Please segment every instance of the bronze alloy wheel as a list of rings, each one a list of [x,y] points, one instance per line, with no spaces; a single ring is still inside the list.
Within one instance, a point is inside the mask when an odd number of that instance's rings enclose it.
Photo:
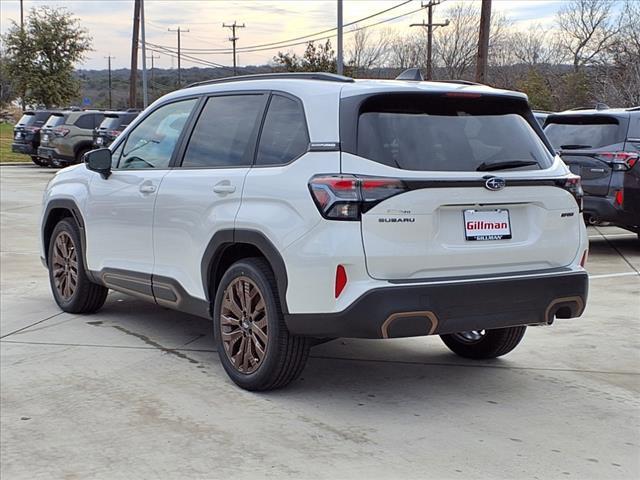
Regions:
[[[256,371],[264,359],[268,343],[267,312],[265,302],[261,291],[253,281],[244,275],[236,278],[228,285],[223,294],[220,316],[221,339],[227,356],[237,371],[244,374],[250,374]]]
[[[54,243],[52,263],[54,285],[61,298],[68,301],[72,296],[77,288],[78,276],[78,261],[77,250],[71,237],[66,231],[61,231],[57,236]]]

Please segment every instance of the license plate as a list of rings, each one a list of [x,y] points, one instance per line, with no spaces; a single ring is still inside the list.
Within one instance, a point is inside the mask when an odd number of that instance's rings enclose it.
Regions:
[[[512,238],[510,225],[509,212],[505,209],[497,209],[493,210],[464,210],[463,215],[464,215],[465,235],[466,240],[474,241],[503,240]]]
[[[22,134],[19,132],[18,131],[15,135],[15,138],[18,139],[22,138]]]
[[[47,134],[45,134],[42,139],[42,142],[46,142],[45,143],[49,141],[49,135]]]
[[[96,145],[102,145],[104,140],[103,139],[102,137],[97,137],[96,140]]]

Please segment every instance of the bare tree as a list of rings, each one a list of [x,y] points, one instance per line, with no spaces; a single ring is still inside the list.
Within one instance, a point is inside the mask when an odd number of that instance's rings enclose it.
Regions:
[[[420,68],[426,65],[427,43],[425,32],[421,31],[414,31],[405,35],[397,35],[391,38],[389,44],[389,49],[387,59],[387,65],[391,68],[405,69],[408,68]]]
[[[570,57],[573,65],[574,72],[578,73],[582,67],[595,63],[603,57],[615,42],[615,38],[620,29],[619,21],[612,12],[613,2],[606,0],[572,0],[559,11],[556,22],[561,34],[560,38],[562,47]]]
[[[445,16],[450,20],[450,24],[445,28],[436,30],[434,37],[434,56],[436,65],[443,67],[447,78],[454,79],[464,77],[470,68],[474,64],[477,51],[477,42],[480,16],[477,6],[470,2],[465,2],[448,9]]]
[[[369,70],[384,65],[389,55],[391,40],[391,34],[389,30],[374,31],[370,29],[362,29],[355,32],[351,38],[346,50],[347,50],[348,65],[350,66],[354,77],[360,76]]]
[[[546,64],[559,63],[562,59],[561,48],[551,30],[543,27],[539,23],[526,31],[516,31],[510,35],[508,40],[511,46],[514,59],[514,62],[524,64],[528,66],[536,66],[542,64]]]

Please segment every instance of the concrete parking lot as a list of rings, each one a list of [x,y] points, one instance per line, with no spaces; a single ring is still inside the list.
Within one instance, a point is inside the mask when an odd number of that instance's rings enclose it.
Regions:
[[[590,300],[583,318],[557,321],[553,326],[530,328],[522,344],[511,354],[499,360],[476,363],[456,357],[436,337],[380,341],[338,340],[316,347],[302,377],[285,390],[264,394],[244,392],[233,385],[220,366],[207,321],[147,304],[118,293],[111,293],[103,310],[89,317],[62,313],[52,299],[37,248],[41,192],[54,171],[25,165],[0,167],[1,217],[1,358],[1,479],[276,478],[381,478],[388,479],[438,478],[640,479],[640,249],[636,236],[615,228],[589,229],[591,248],[588,269],[591,275]]]

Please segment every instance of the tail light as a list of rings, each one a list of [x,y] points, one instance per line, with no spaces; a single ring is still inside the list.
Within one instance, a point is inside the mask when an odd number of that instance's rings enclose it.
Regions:
[[[25,127],[24,130],[30,133],[35,133],[39,131],[39,127]]]
[[[584,268],[586,264],[588,256],[588,250],[584,250],[583,254],[580,261],[580,266]]]
[[[406,187],[401,180],[391,178],[371,177],[358,177],[351,175],[319,175],[312,177],[309,183],[310,192],[322,216],[326,219],[355,221],[359,220],[362,213],[365,213],[382,201],[405,191]]]
[[[581,177],[576,175],[571,175],[563,179],[557,181],[558,186],[563,188],[572,194],[577,203],[579,207],[579,211],[582,212],[583,208],[583,199],[584,193],[581,184]]]
[[[603,153],[598,153],[598,158],[610,164],[613,170],[618,171],[627,171],[633,168],[640,160],[640,154],[627,152],[605,152]]]
[[[70,131],[69,129],[60,127],[57,127],[52,130],[52,132],[53,134],[59,137],[63,137],[67,135]]]
[[[116,138],[121,132],[122,131],[114,130],[110,130],[106,132],[107,135],[113,138]]]

